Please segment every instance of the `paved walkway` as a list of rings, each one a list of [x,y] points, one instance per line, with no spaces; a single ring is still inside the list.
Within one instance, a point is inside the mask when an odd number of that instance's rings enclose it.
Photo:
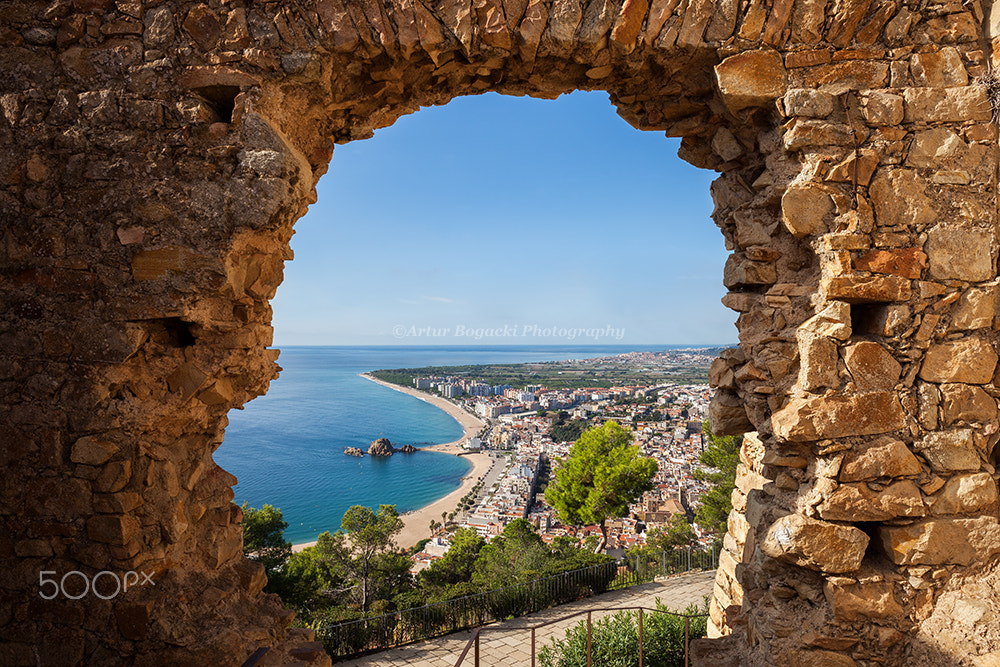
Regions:
[[[677,575],[655,582],[608,593],[508,621],[487,626],[480,634],[480,667],[512,667],[530,664],[530,626],[582,610],[606,607],[640,606],[655,608],[655,598],[672,610],[682,611],[691,603],[701,605],[705,596],[711,594],[716,571],[708,571]],[[472,635],[471,631],[463,631],[348,661],[334,663],[338,667],[453,667]],[[583,615],[544,627],[536,632],[536,650],[549,643],[553,637],[564,638],[566,628],[579,622]],[[472,648],[462,666],[472,667]],[[594,620],[612,612],[596,612],[592,613]]]

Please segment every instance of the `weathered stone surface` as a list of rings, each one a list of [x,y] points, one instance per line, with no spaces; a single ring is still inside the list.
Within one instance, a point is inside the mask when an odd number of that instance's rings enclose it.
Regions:
[[[934,221],[936,217],[931,199],[926,192],[926,186],[915,172],[905,169],[880,169],[873,178],[870,188],[870,194],[877,224],[888,227],[897,226],[918,228]]]
[[[73,462],[88,465],[101,465],[111,458],[119,449],[117,445],[111,442],[98,439],[92,436],[87,436],[76,441],[71,451],[70,458]]]
[[[965,142],[951,129],[944,127],[939,127],[916,133],[906,160],[907,165],[923,168],[940,168],[945,165],[950,164],[965,154],[968,148]]]
[[[947,88],[908,88],[903,90],[905,122],[960,122],[973,120],[986,121],[990,119],[992,112],[985,88],[981,86],[967,86]]]
[[[839,384],[837,343],[829,337],[809,335],[800,329],[797,334],[800,359],[799,382],[799,388],[808,391],[813,391],[821,387],[827,387],[836,388]]]
[[[864,532],[856,528],[829,523],[794,514],[781,517],[768,528],[767,535],[761,546],[762,551],[773,558],[805,568],[834,574],[854,572],[859,568],[870,539]]]
[[[927,265],[927,255],[921,250],[917,248],[901,248],[890,250],[874,250],[857,257],[854,261],[854,267],[860,270],[899,276],[911,279],[919,279]]]
[[[133,517],[129,516],[109,515],[97,515],[87,521],[88,536],[94,541],[116,545],[123,545],[129,542],[139,529],[138,521]]]
[[[952,278],[974,282],[986,281],[994,277],[993,268],[994,242],[993,235],[989,230],[962,225],[942,224],[935,227],[928,232],[927,252],[931,276],[940,279]]]
[[[969,475],[957,475],[948,480],[943,489],[929,501],[932,514],[937,515],[970,514],[989,510],[996,505],[998,498],[997,484],[992,475],[985,473],[978,473]]]
[[[843,341],[848,339],[851,335],[851,314],[850,305],[843,301],[831,301],[821,311],[804,322],[796,332],[804,336],[826,336]]]
[[[944,473],[966,471],[978,471],[980,467],[980,459],[975,447],[972,429],[962,428],[946,431],[929,433],[914,443],[914,448],[924,456],[935,471]]]
[[[863,112],[867,123],[872,126],[890,126],[897,125],[903,121],[904,115],[904,104],[902,96],[883,91],[876,90],[871,92],[863,101]]]
[[[209,7],[200,3],[191,9],[184,20],[183,27],[197,43],[201,49],[210,50],[215,46],[222,34],[222,27],[217,16]]]
[[[920,373],[920,378],[928,382],[945,383],[951,382],[973,384],[985,384],[992,379],[997,363],[998,357],[990,344],[978,337],[970,336],[963,338],[931,345],[926,354]]]
[[[879,534],[886,553],[896,565],[942,565],[949,564],[968,565],[976,561],[984,561],[1000,551],[1000,526],[992,515],[965,519],[925,519],[906,526],[879,526]]]
[[[949,327],[949,331],[977,329],[991,327],[998,313],[1000,291],[995,284],[980,288],[972,288],[965,291],[953,310]]]
[[[885,477],[897,477],[914,476],[921,473],[922,468],[917,458],[902,441],[891,438],[885,438],[862,450],[848,452],[842,465],[839,477],[840,481],[845,482],[869,481]]]
[[[817,511],[822,519],[830,521],[861,522],[884,521],[900,517],[918,517],[926,514],[920,490],[912,480],[902,480],[892,484],[880,492],[871,491],[865,483],[841,485],[825,500],[817,507]]]
[[[807,70],[804,82],[806,86],[817,86],[820,90],[836,95],[841,95],[850,90],[877,89],[883,87],[888,80],[889,70],[889,63],[860,60],[853,60],[822,65]]]
[[[786,116],[800,116],[816,118],[826,118],[834,111],[834,98],[832,94],[808,88],[795,88],[787,91],[782,99]]]
[[[927,53],[916,53],[912,58],[911,65],[914,81],[920,86],[925,86],[937,88],[964,86],[968,85],[968,75],[958,50],[954,47],[943,47],[940,51]]]
[[[831,182],[854,183],[855,181],[860,185],[868,185],[879,163],[879,155],[872,149],[860,149],[859,155],[850,154],[830,170],[825,180]]]
[[[736,54],[725,59],[714,68],[717,84],[727,106],[733,112],[750,107],[767,106],[786,92],[786,74],[781,56],[775,51],[766,49]]]
[[[745,255],[733,254],[728,258],[724,269],[723,282],[726,287],[731,288],[752,285],[769,285],[776,282],[777,276],[775,265],[771,262],[761,262],[748,259]]]
[[[905,414],[897,396],[889,392],[869,392],[845,396],[793,398],[783,408],[772,415],[772,427],[776,435],[788,441],[808,441],[857,435],[871,435],[905,428]]]
[[[840,622],[851,622],[866,618],[877,619],[901,616],[905,613],[903,608],[894,597],[893,584],[889,582],[841,583],[828,580],[824,584],[824,595],[833,608],[835,618]]]
[[[794,119],[782,137],[784,148],[789,151],[798,151],[809,148],[843,145],[851,142],[850,126],[820,120],[804,119]]]
[[[828,190],[822,186],[816,185],[801,185],[788,188],[783,195],[781,200],[782,212],[782,221],[786,228],[796,237],[819,234],[823,232],[832,219],[835,211],[835,206]]]
[[[862,341],[845,347],[843,353],[845,362],[854,380],[857,390],[861,391],[878,390],[891,390],[899,380],[901,372],[901,366],[884,347],[874,342]]]
[[[941,384],[940,388],[941,396],[939,406],[941,423],[943,427],[948,427],[957,422],[991,422],[997,417],[997,407],[995,399],[978,386],[962,384]]]
[[[744,404],[736,393],[720,389],[713,396],[709,406],[709,421],[714,435],[736,435],[755,430],[754,426],[748,417]]]
[[[909,280],[898,276],[886,275],[858,276],[846,275],[824,277],[821,283],[821,291],[825,298],[833,300],[839,300],[849,303],[871,303],[901,301],[909,300],[911,293],[911,285]]]

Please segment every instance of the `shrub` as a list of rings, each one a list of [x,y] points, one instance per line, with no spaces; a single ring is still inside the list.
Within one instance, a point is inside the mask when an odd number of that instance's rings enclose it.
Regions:
[[[639,667],[638,611],[620,611],[592,623],[591,635],[591,667]],[[657,612],[643,612],[643,664],[652,667],[682,667],[684,660],[684,618],[661,612],[668,610],[657,600]],[[566,639],[553,639],[551,644],[542,648],[538,655],[541,667],[583,667],[587,666],[587,625],[585,620],[566,630]],[[706,618],[691,618],[690,622],[689,641],[706,635]],[[691,605],[682,613],[690,615],[707,613],[707,601],[704,606]]]

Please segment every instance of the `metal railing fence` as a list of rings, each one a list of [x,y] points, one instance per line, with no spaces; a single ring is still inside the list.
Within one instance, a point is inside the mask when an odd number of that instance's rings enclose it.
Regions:
[[[594,646],[593,645],[593,612],[637,611],[638,627],[638,650],[634,656],[638,661],[638,667],[644,667],[644,612],[657,613],[684,619],[683,648],[683,666],[688,667],[690,650],[691,618],[708,618],[708,613],[696,614],[687,614],[664,609],[638,606],[628,607],[608,607],[578,611],[522,629],[530,632],[530,667],[536,667],[537,631],[544,627],[586,614],[586,645],[585,658],[587,667],[592,667]],[[480,667],[480,639],[486,628],[478,627],[457,660],[454,667],[461,667],[470,649],[473,649],[472,667]]]
[[[574,601],[612,590],[616,590],[652,581],[656,577],[699,569],[716,569],[718,561],[718,549],[703,551],[689,548],[660,553],[658,557],[637,557],[617,562],[613,561],[596,565],[477,594],[371,617],[316,628],[317,638],[322,641],[327,652],[334,659],[346,658],[386,649],[536,612],[554,606]]]

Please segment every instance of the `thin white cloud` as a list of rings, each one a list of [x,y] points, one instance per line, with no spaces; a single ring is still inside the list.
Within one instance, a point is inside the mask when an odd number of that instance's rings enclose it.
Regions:
[[[439,302],[444,303],[454,303],[453,300],[445,297],[435,296],[423,296],[422,298],[426,300]]]

